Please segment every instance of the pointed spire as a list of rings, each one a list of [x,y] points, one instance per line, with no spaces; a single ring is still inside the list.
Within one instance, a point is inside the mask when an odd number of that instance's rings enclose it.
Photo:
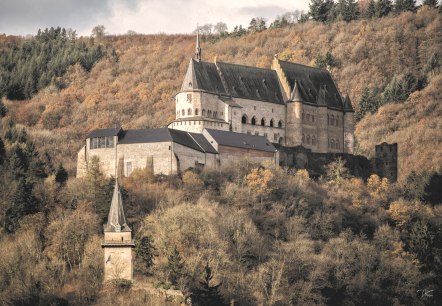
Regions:
[[[301,94],[299,85],[297,80],[295,80],[295,82],[291,95],[290,101],[295,102],[302,102],[303,100]]]
[[[347,112],[354,112],[354,110],[348,94],[345,96],[344,103],[344,111]]]
[[[199,36],[199,27],[197,23],[197,30],[196,45],[195,56],[195,60],[199,61],[197,62],[201,61],[201,52]]]
[[[105,231],[109,232],[132,231],[126,223],[126,219],[125,217],[122,198],[118,182],[116,178],[114,191],[110,208],[107,223],[104,228]]]

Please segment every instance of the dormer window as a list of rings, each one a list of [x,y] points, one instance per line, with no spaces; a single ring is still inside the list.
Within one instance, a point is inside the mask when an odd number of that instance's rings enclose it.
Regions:
[[[190,87],[192,87],[192,82],[189,82],[188,85]]]

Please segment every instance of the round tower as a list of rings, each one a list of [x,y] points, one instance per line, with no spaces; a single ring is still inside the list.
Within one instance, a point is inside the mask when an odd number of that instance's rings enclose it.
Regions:
[[[299,85],[297,81],[295,81],[294,87],[289,101],[287,102],[286,121],[286,133],[285,142],[286,146],[291,147],[295,146],[302,145],[302,105],[303,101]]]
[[[329,150],[328,119],[327,121],[328,110],[327,103],[325,99],[326,93],[325,88],[322,84],[318,93],[317,103],[318,105],[318,121],[317,125],[318,137],[318,151],[316,152],[323,153],[327,153]]]
[[[343,127],[344,135],[344,153],[353,154],[354,150],[354,110],[351,103],[350,99],[348,95],[347,94],[344,100],[344,129]]]

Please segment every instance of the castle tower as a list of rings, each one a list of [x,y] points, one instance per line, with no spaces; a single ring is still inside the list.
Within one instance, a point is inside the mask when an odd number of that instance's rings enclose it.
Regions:
[[[350,99],[348,95],[345,96],[344,103],[344,153],[353,154],[354,150],[354,110],[351,103]]]
[[[290,99],[287,103],[286,134],[286,146],[292,147],[293,146],[297,146],[302,144],[302,105],[303,101],[299,85],[296,80],[294,86]]]
[[[133,273],[132,250],[134,246],[131,235],[131,230],[126,222],[122,199],[117,179],[115,183],[115,187],[109,213],[107,222],[104,226],[104,241],[101,246],[104,250],[104,281],[115,280],[121,279],[126,280],[133,281]]]
[[[320,88],[318,92],[317,102],[318,108],[318,122],[317,126],[318,136],[318,153],[327,153],[329,150],[328,145],[329,141],[328,126],[328,122],[327,118],[328,112],[327,103],[325,98],[326,96],[326,89],[324,85],[320,84]]]
[[[397,162],[398,148],[397,143],[389,144],[384,142],[380,144],[375,146],[375,167],[377,171],[380,176],[385,177],[391,182],[396,182],[398,174],[397,166]]]

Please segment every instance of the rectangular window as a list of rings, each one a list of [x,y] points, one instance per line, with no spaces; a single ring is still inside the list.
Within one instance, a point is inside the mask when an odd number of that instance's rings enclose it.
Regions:
[[[126,176],[130,176],[130,175],[132,172],[132,162],[127,162],[126,165]]]
[[[187,94],[187,102],[191,103],[192,101],[192,94]]]
[[[275,133],[274,136],[274,141],[277,142],[278,142],[279,134]]]
[[[114,136],[104,136],[100,137],[95,137],[90,139],[90,149],[107,148],[113,148],[114,146]]]

